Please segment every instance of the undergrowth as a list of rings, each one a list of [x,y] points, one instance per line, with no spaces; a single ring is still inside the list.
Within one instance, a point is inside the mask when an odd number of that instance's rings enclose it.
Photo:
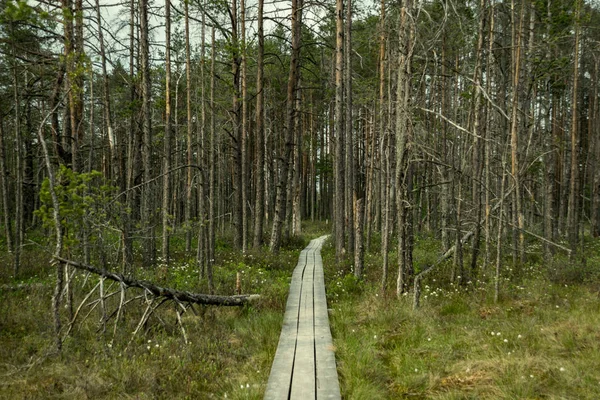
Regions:
[[[280,333],[291,274],[301,250],[312,236],[323,234],[325,225],[307,224],[304,235],[285,241],[279,254],[271,255],[265,248],[243,254],[232,249],[227,239],[219,241],[214,270],[215,293],[225,295],[236,294],[236,280],[239,273],[242,293],[261,295],[258,301],[244,307],[195,306],[182,315],[187,343],[177,322],[176,308],[172,305],[161,306],[138,334],[132,335],[146,306],[142,299],[135,300],[127,307],[115,331],[114,316],[106,325],[101,322],[101,313],[96,294],[86,301],[72,332],[65,341],[61,355],[54,354],[53,324],[50,311],[52,291],[55,279],[53,268],[48,265],[49,255],[40,245],[25,250],[23,266],[18,279],[11,277],[7,267],[0,274],[0,284],[11,286],[22,284],[30,285],[29,289],[0,290],[0,398],[11,399],[50,398],[75,399],[130,398],[191,399],[206,398],[259,399],[263,396]],[[201,279],[195,259],[185,257],[181,238],[173,237],[173,260],[168,267],[160,264],[152,268],[137,266],[136,277],[181,290],[207,292],[206,279]],[[85,296],[98,282],[98,278],[80,273],[74,277],[74,309],[78,306]],[[119,295],[114,295],[105,302],[107,314],[118,307]],[[104,293],[118,292],[118,286],[107,281]],[[68,321],[69,311],[64,307],[61,312],[64,325]],[[9,255],[5,253],[0,255],[6,266],[10,265]],[[128,300],[142,292],[129,290]]]
[[[478,276],[470,281],[466,287],[461,287],[448,280],[451,262],[424,279],[421,309],[413,311],[411,293],[398,299],[391,290],[381,293],[380,255],[368,254],[365,261],[367,276],[362,282],[350,276],[351,265],[335,265],[334,253],[330,243],[323,252],[327,283],[330,318],[343,399],[399,399],[403,398],[442,399],[600,399],[600,303],[597,277],[600,272],[599,254],[600,242],[589,243],[586,264],[570,263],[558,255],[553,263],[532,262],[516,270],[507,260],[503,260],[500,302],[493,303],[493,266],[480,269]],[[441,252],[435,240],[424,239],[416,241],[415,260],[417,270],[432,259]],[[395,254],[390,259],[390,272],[395,270]],[[395,280],[393,271],[389,280]]]

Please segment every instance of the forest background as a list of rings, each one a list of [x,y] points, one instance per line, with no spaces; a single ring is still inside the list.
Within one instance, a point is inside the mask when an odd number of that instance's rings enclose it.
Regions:
[[[2,277],[9,316],[22,300],[18,283],[52,285],[53,296],[42,289],[34,298],[53,306],[46,313],[55,350],[61,348],[78,318],[77,302],[98,292],[98,301],[88,306],[101,314],[102,333],[111,318],[115,319],[113,341],[125,299],[111,306],[120,311],[111,315],[104,282],[75,274],[77,265],[90,265],[137,281],[144,279],[198,292],[233,295],[249,288],[262,293],[261,307],[276,313],[285,290],[285,270],[306,233],[332,232],[331,279],[351,292],[393,298],[407,309],[420,307],[422,286],[436,280],[468,296],[478,284],[489,289],[487,302],[520,301],[514,291],[533,272],[538,282],[583,284],[593,294],[598,270],[595,251],[600,230],[600,109],[599,101],[600,17],[597,2],[580,0],[500,1],[346,2],[180,1],[4,1],[0,6],[0,158]],[[271,278],[264,286],[247,283],[239,273],[256,264]],[[141,310],[139,318],[130,318],[135,339],[148,322]],[[188,308],[174,301],[178,324],[188,342],[181,317]],[[79,279],[88,292],[73,288]]]

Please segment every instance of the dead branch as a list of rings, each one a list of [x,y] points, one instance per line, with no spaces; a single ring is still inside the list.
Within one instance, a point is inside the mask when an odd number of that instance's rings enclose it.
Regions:
[[[126,287],[134,287],[143,289],[148,293],[155,297],[162,297],[166,299],[184,302],[209,305],[232,306],[242,306],[252,301],[257,300],[260,296],[256,294],[246,295],[226,296],[202,294],[185,291],[181,291],[170,288],[165,288],[143,280],[137,280],[115,273],[91,266],[72,261],[55,255],[54,259],[59,262],[99,275],[107,279],[115,281],[120,283]]]

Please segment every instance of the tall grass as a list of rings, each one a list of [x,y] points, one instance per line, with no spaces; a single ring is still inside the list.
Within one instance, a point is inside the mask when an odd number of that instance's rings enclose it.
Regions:
[[[26,249],[22,273],[18,279],[11,278],[9,268],[0,270],[0,284],[41,283],[27,290],[0,290],[0,399],[58,398],[71,399],[155,398],[164,399],[202,399],[206,398],[259,399],[263,396],[280,333],[291,274],[301,250],[311,238],[307,235],[285,241],[279,255],[272,255],[263,249],[242,254],[233,250],[227,241],[220,241],[214,270],[215,292],[219,294],[235,294],[237,276],[239,272],[242,292],[261,294],[260,300],[243,308],[209,307],[196,306],[183,315],[183,323],[189,343],[184,342],[174,306],[161,306],[138,335],[132,335],[145,307],[141,300],[129,305],[113,337],[113,319],[105,327],[101,322],[100,308],[96,307],[86,320],[81,319],[65,342],[61,356],[53,353],[53,326],[50,311],[54,272],[48,264],[49,255],[36,246]],[[198,292],[206,292],[206,281],[201,279],[194,258],[186,259],[179,238],[173,237],[173,262],[167,267],[137,268],[137,278],[158,281],[165,286]],[[83,297],[97,282],[97,277],[77,274],[74,282],[75,306]],[[314,236],[323,234],[323,226],[308,225],[305,230]],[[111,310],[117,307],[118,295],[106,300],[107,309]],[[10,265],[9,257],[5,252],[0,258]],[[67,320],[68,310],[62,309],[63,322]],[[82,317],[91,309],[87,306],[82,309]]]
[[[344,266],[335,266],[333,251],[329,248],[324,251],[324,264],[327,268],[330,316],[343,399],[389,399],[412,398],[443,399],[599,399],[600,393],[600,298],[595,285],[590,280],[599,269],[600,265],[589,262],[596,256],[590,255],[586,269],[573,272],[571,268],[559,269],[557,265],[530,264],[520,270],[518,276],[506,265],[502,279],[503,297],[497,305],[493,301],[493,284],[485,270],[464,289],[446,279],[448,271],[442,268],[437,275],[433,273],[423,285],[423,304],[419,310],[413,311],[409,296],[398,299],[388,293],[381,294],[376,255],[368,255],[367,260],[376,260],[364,282],[349,280]],[[416,244],[415,256],[418,265],[424,264],[433,244],[429,239]]]

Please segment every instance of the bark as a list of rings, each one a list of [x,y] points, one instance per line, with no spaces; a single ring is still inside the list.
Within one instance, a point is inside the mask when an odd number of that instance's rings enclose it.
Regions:
[[[256,97],[256,120],[255,127],[256,149],[255,167],[256,181],[255,206],[254,213],[254,231],[253,246],[256,250],[262,245],[263,239],[264,211],[265,193],[265,179],[264,166],[265,162],[264,139],[264,41],[263,13],[264,5],[264,0],[258,0],[257,30],[258,38],[257,58]]]
[[[186,62],[186,101],[187,123],[187,164],[191,165],[193,161],[192,111],[191,102],[192,89],[191,88],[191,59],[190,38],[189,15],[189,1],[184,1],[185,44]],[[186,229],[185,244],[186,254],[191,251],[192,236],[191,221],[192,195],[192,189],[193,171],[191,167],[187,168],[186,182],[186,200],[184,208],[185,228]],[[204,107],[204,95],[202,98],[202,107]],[[203,53],[201,63],[203,63],[204,54]],[[202,224],[202,218],[199,218],[201,222]],[[202,85],[204,83],[202,79]]]
[[[211,113],[210,122],[210,140],[209,157],[210,161],[209,172],[209,183],[208,220],[209,225],[208,238],[209,244],[207,268],[207,279],[210,293],[212,293],[213,287],[213,267],[215,255],[215,245],[216,191],[215,183],[216,171],[216,148],[217,144],[215,112],[215,61],[216,57],[215,40],[215,28],[213,27],[211,31],[211,72],[210,95],[210,109]],[[203,33],[205,26],[203,14]]]
[[[165,0],[165,33],[166,37],[165,64],[165,125],[163,157],[163,180],[162,203],[162,246],[161,250],[163,262],[168,266],[170,261],[169,242],[169,211],[170,198],[171,140],[171,44],[171,24],[170,11],[171,7],[170,0]]]
[[[518,245],[517,247],[519,258],[518,262],[524,262],[525,251],[524,248],[524,236],[523,232],[524,226],[524,218],[521,201],[521,180],[519,168],[519,152],[518,129],[518,116],[519,94],[521,59],[521,52],[523,31],[524,11],[524,1],[521,6],[518,30],[516,34],[516,46],[514,52],[513,79],[513,91],[511,111],[511,128],[510,132],[511,144],[511,174],[515,184],[514,199],[514,225],[518,227],[518,232],[514,232],[518,237]]]
[[[240,0],[241,22],[241,98],[242,105],[241,120],[241,140],[240,144],[241,148],[240,154],[241,158],[241,184],[240,188],[241,192],[241,213],[242,247],[242,251],[246,253],[247,247],[249,222],[248,209],[248,203],[249,199],[248,194],[248,185],[249,179],[247,145],[248,137],[248,111],[247,88],[247,66],[246,43],[246,9],[245,0]]]
[[[572,252],[576,252],[578,237],[578,182],[579,178],[578,135],[578,92],[579,60],[580,26],[579,18],[580,16],[580,2],[576,1],[575,28],[575,40],[574,49],[573,72],[572,104],[570,133],[571,137],[571,154],[570,177],[570,183],[567,214],[567,223],[568,237]]]
[[[56,242],[53,257],[60,257],[62,252],[63,244],[63,233],[60,214],[60,204],[55,189],[55,179],[49,152],[44,137],[43,131],[47,118],[57,109],[53,109],[41,122],[37,134],[41,147],[45,165],[48,175],[49,187],[53,208],[53,218],[55,230],[55,238]],[[62,341],[60,333],[61,328],[60,307],[60,301],[63,290],[64,265],[60,262],[55,262],[57,279],[52,300],[52,309],[55,334],[55,344],[58,351],[62,351]]]
[[[354,270],[355,276],[359,279],[363,278],[364,262],[364,251],[363,230],[364,204],[364,200],[355,198],[354,205],[355,220],[354,223],[355,232],[354,261]]]
[[[353,144],[354,136],[353,130],[352,77],[352,40],[351,36],[352,28],[352,0],[346,0],[345,48],[344,79],[345,101],[345,131],[344,135],[345,145],[345,195],[345,209],[347,217],[347,226],[351,228],[347,230],[347,249],[348,253],[352,254],[354,250],[354,232],[352,228],[354,226],[353,205],[353,199],[356,191],[355,182],[355,168]]]
[[[140,44],[141,81],[142,91],[142,121],[143,141],[142,152],[143,176],[143,181],[149,183],[152,178],[152,136],[151,113],[151,84],[150,73],[149,44],[148,7],[147,0],[139,0]],[[143,251],[144,265],[150,266],[154,263],[155,257],[155,233],[153,221],[151,186],[146,184],[142,190],[142,201],[141,220],[144,227],[144,249]]]
[[[491,131],[492,113],[488,103],[486,115],[485,148],[485,200],[485,256],[484,269],[489,264],[490,258],[491,236],[490,205],[491,179],[490,163],[491,153]],[[492,74],[491,67],[493,54],[494,32],[494,26],[495,22],[494,15],[494,9],[493,6],[490,10],[489,36],[489,42],[487,63],[486,76],[486,90],[489,94],[492,86]]]
[[[24,214],[23,177],[24,173],[23,146],[23,139],[21,129],[21,100],[19,96],[19,84],[17,68],[16,49],[14,41],[12,47],[12,56],[13,66],[12,71],[14,111],[14,129],[16,162],[15,169],[16,180],[15,201],[15,226],[14,241],[13,264],[13,276],[17,277],[20,270],[22,245],[24,237]],[[14,28],[11,22],[11,30],[14,37]]]
[[[335,75],[335,112],[334,116],[335,122],[335,183],[334,222],[335,240],[336,260],[338,263],[343,259],[345,251],[344,246],[345,233],[344,192],[344,143],[343,120],[343,84],[342,80],[343,74],[343,0],[336,0],[336,30]]]
[[[483,169],[481,163],[481,145],[479,139],[480,123],[481,89],[481,64],[485,19],[486,0],[480,0],[480,12],[479,27],[476,62],[473,80],[475,87],[475,98],[472,112],[473,114],[473,146],[472,169],[473,173],[472,186],[472,197],[475,208],[476,220],[475,234],[473,239],[472,254],[470,265],[471,280],[475,278],[477,271],[477,261],[480,247],[481,227],[480,221],[482,212],[481,185],[481,180]]]
[[[0,188],[2,197],[3,211],[3,219],[8,252],[12,254],[14,250],[13,245],[12,223],[10,219],[11,210],[8,193],[9,193],[8,172],[7,167],[5,163],[6,159],[5,146],[4,120],[2,115],[0,113]]]
[[[122,260],[124,273],[127,274],[131,272],[133,260],[133,239],[130,234],[131,229],[130,225],[133,218],[131,210],[134,208],[134,193],[129,189],[135,185],[134,179],[138,175],[139,167],[139,152],[138,150],[140,146],[139,133],[136,127],[136,120],[135,115],[132,111],[129,121],[129,136],[127,142],[127,159],[126,168],[125,187],[127,191],[126,198],[127,209],[131,211],[123,213],[123,229],[122,233],[123,239],[123,251]],[[129,42],[130,46],[129,61],[129,77],[130,91],[129,96],[130,104],[133,105],[136,98],[136,92],[134,82],[135,71],[134,66],[135,36],[135,1],[131,0],[130,5],[130,23]]]
[[[406,227],[409,202],[406,175],[408,171],[409,155],[412,138],[411,101],[411,67],[413,28],[411,20],[412,16],[412,4],[410,0],[404,4],[400,11],[399,45],[398,72],[396,108],[396,163],[395,180],[398,241],[398,272],[396,290],[396,295],[400,296],[407,288],[408,283],[411,278],[412,265],[409,261],[413,258],[406,254],[410,247]]]
[[[500,200],[499,213],[498,228],[496,248],[496,256],[495,277],[494,288],[495,286],[494,296],[494,300],[497,304],[499,297],[500,274],[501,262],[501,244],[503,223],[502,218],[503,212],[503,208],[504,196]],[[506,174],[503,169],[501,188],[501,193],[504,191],[506,178]]]
[[[598,100],[598,85],[600,65],[600,60],[596,56],[593,78],[593,101],[591,107],[591,114],[590,125],[593,129],[590,133],[594,139],[594,153],[592,158],[593,162],[592,175],[592,185],[591,226],[592,236],[597,237],[600,235],[600,214],[599,210],[600,206],[600,174],[597,169],[600,165],[600,142],[598,126],[600,122],[600,103]]]
[[[233,180],[233,208],[232,212],[233,232],[234,247],[241,250],[243,246],[243,217],[242,188],[244,184],[243,179],[242,172],[244,168],[242,164],[242,134],[240,101],[241,97],[240,88],[241,62],[238,31],[238,11],[237,0],[232,0],[230,16],[231,20],[231,65],[233,80],[232,118],[232,148],[234,153],[233,158],[234,163]]]
[[[213,151],[213,140],[211,136],[207,153],[205,144],[206,112],[205,79],[205,44],[206,14],[202,11],[201,34],[200,88],[201,96],[200,114],[200,122],[197,133],[197,163],[199,167],[197,194],[198,201],[197,202],[198,207],[197,214],[199,223],[198,228],[196,259],[200,274],[200,278],[203,278],[205,274],[209,277],[208,281],[210,290],[212,291],[212,266],[214,262],[214,236],[211,236],[210,221],[207,225],[207,214],[209,219],[213,217],[210,214],[210,203],[208,213],[207,212],[205,201],[207,188],[210,202],[210,181],[207,186],[207,179],[214,179],[214,171],[215,166],[210,165],[208,174],[205,172],[206,168],[206,156],[210,157],[211,151]],[[210,175],[212,169],[213,175]]]
[[[291,188],[291,223],[291,232],[293,236],[297,236],[301,234],[301,225],[302,221],[301,206],[301,188],[303,181],[301,178],[301,169],[302,165],[301,161],[302,153],[302,140],[301,117],[301,95],[299,91],[297,91],[296,96],[295,109],[296,117],[294,120],[294,134],[295,140],[293,156],[293,168],[292,172],[293,178]],[[297,74],[301,74],[299,70]],[[300,78],[298,86],[300,86]]]

